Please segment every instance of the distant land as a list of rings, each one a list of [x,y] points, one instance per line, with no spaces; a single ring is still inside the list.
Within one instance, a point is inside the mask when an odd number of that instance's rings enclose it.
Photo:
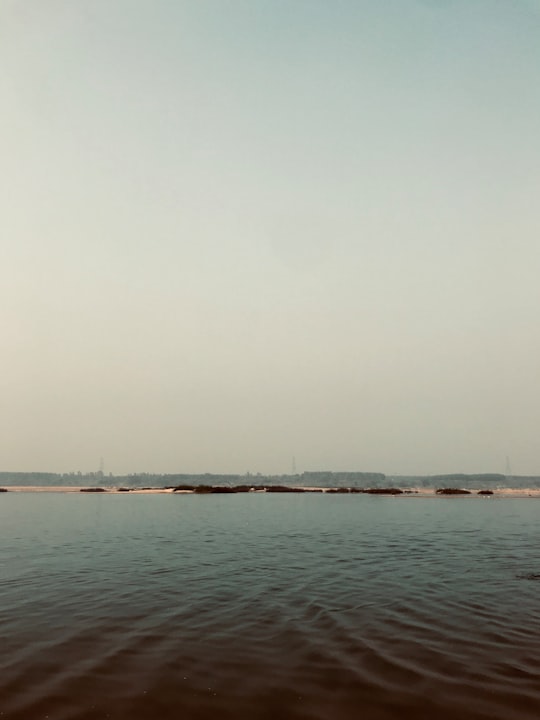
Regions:
[[[385,475],[385,473],[352,471],[348,472],[337,472],[325,470],[283,475],[243,474],[196,474],[188,473],[164,474],[138,473],[123,475],[106,474],[101,471],[86,473],[77,472],[69,473],[23,472],[0,471],[0,486],[59,486],[74,487],[92,485],[98,485],[104,487],[116,487],[121,486],[131,488],[156,487],[170,487],[184,484],[197,485],[229,486],[245,484],[283,485],[305,487],[344,487],[373,488],[389,486],[400,488],[426,488],[461,487],[473,489],[520,488],[540,488],[540,476],[506,476],[502,474],[487,473],[483,474],[449,474],[424,476],[408,475]]]

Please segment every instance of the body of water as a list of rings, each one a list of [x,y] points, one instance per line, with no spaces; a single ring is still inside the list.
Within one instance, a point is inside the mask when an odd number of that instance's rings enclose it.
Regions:
[[[316,494],[156,495],[18,494],[0,494],[0,720],[92,720],[98,718],[216,720],[408,720],[537,720],[540,716],[540,500],[514,499],[382,497]]]

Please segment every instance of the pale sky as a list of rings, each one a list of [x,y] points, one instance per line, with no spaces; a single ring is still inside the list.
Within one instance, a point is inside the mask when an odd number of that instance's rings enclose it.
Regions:
[[[515,474],[540,474],[540,3],[536,0],[0,0],[0,470],[96,471],[103,456],[106,472],[291,472],[293,455],[299,470],[363,470],[389,473],[504,472],[507,455]]]

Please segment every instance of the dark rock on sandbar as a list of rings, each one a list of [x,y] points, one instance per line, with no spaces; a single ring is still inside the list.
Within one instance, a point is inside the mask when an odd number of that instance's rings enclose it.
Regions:
[[[369,488],[364,490],[365,494],[388,495],[396,495],[404,493],[400,488]]]
[[[0,492],[7,492],[9,491],[5,488],[0,488]]]
[[[95,488],[82,488],[81,487],[80,492],[88,492],[95,493],[102,492],[106,492],[108,491],[104,488],[97,487]]]
[[[493,491],[489,490],[481,490],[476,494],[486,496],[490,496],[494,494]]]
[[[305,492],[304,488],[292,487],[277,485],[273,485],[271,486],[265,486],[266,492],[271,493],[301,493]]]
[[[472,493],[468,490],[456,488],[441,488],[436,490],[436,494],[443,495],[468,495]]]
[[[131,488],[121,487],[119,489],[118,487],[118,492],[130,492],[131,490]]]

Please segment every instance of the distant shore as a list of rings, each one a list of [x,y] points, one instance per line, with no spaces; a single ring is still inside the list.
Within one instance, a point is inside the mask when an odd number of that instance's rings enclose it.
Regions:
[[[495,488],[485,491],[470,488],[452,489],[415,487],[394,489],[390,488],[359,488],[296,486],[274,487],[244,487],[239,488],[224,486],[215,486],[211,487],[197,486],[193,488],[173,487],[149,487],[145,488],[109,487],[55,486],[41,486],[19,485],[0,488],[2,492],[17,493],[72,493],[105,494],[133,494],[137,495],[156,494],[225,494],[250,493],[303,493],[336,494],[364,494],[405,498],[424,497],[454,497],[469,498],[476,497],[481,499],[498,498],[509,498],[540,497],[540,488]]]

